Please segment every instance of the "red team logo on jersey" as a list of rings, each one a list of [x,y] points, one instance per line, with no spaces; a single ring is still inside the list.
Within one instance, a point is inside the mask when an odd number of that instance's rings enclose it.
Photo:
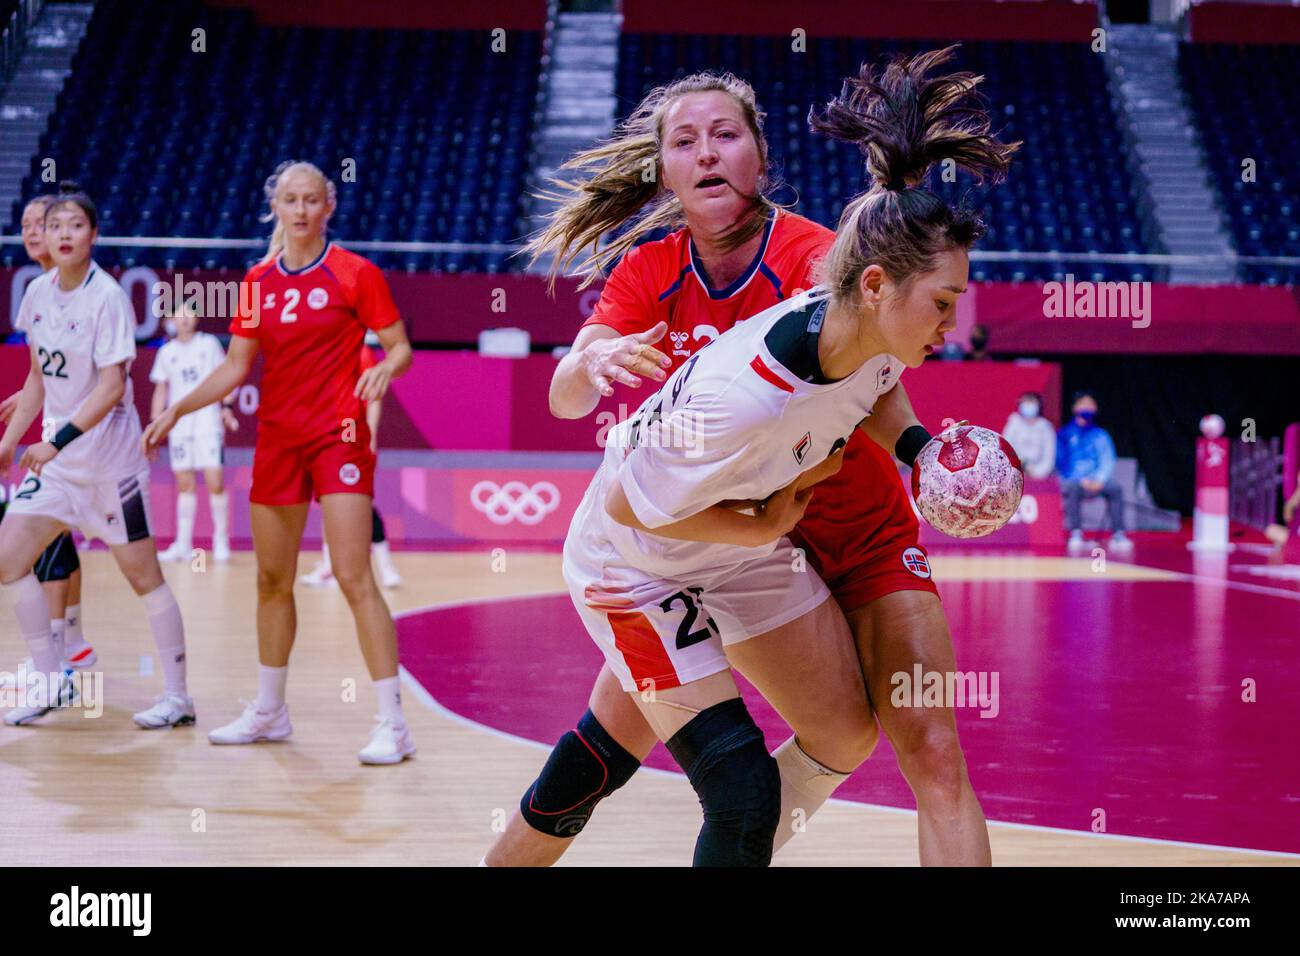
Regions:
[[[920,578],[929,579],[931,575],[931,570],[926,556],[919,548],[907,548],[902,555],[902,562],[907,569]]]

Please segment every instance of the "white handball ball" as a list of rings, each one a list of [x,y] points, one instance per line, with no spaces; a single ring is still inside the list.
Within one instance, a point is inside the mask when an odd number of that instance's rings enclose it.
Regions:
[[[1226,424],[1223,418],[1217,414],[1211,414],[1203,417],[1199,423],[1201,432],[1206,438],[1215,439],[1220,438],[1224,433],[1226,429]]]
[[[1024,479],[1022,465],[1015,451],[1000,434],[983,427],[961,424],[947,429],[926,445],[918,455],[912,473],[912,490],[918,508],[925,521],[937,530],[956,538],[979,538],[1002,528],[1017,511],[1022,496]]]

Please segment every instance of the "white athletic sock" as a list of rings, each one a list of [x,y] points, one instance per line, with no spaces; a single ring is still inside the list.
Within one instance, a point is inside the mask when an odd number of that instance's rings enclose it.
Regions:
[[[176,541],[180,546],[177,550],[188,551],[192,548],[193,532],[197,507],[197,494],[180,492],[177,498],[177,530]]]
[[[143,597],[151,629],[159,655],[164,673],[166,692],[183,696],[187,695],[184,627],[180,609],[168,584],[164,583],[158,588]]]
[[[214,544],[219,541],[229,545],[228,528],[228,497],[224,490],[221,494],[209,493],[209,501],[214,529]]]
[[[404,723],[400,697],[400,676],[373,681],[378,699],[380,717],[390,719],[397,723]]]
[[[774,838],[774,854],[796,833],[802,830],[803,826],[849,775],[838,772],[826,767],[808,755],[799,746],[792,735],[773,752],[781,776],[781,821]]]
[[[18,623],[19,631],[28,647],[35,671],[40,673],[51,674],[61,671],[61,660],[56,651],[49,618],[49,607],[42,588],[34,573],[30,573],[13,583],[4,586],[10,597]]]
[[[325,574],[332,574],[332,568],[328,545],[326,542],[322,541],[322,555],[321,562],[319,567],[323,570]]]
[[[65,620],[61,619],[50,619],[50,626],[54,650],[62,666],[67,660],[67,652],[65,644]]]
[[[285,689],[287,681],[288,666],[270,667],[259,664],[259,687],[257,699],[255,703],[257,709],[264,713],[272,713],[277,711],[285,704]]]
[[[65,624],[65,649],[76,649],[85,643],[81,625],[81,605],[79,604],[66,606],[64,618]]]

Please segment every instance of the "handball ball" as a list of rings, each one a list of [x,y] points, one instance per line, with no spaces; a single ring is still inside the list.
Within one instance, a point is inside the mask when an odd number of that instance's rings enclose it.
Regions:
[[[912,490],[918,508],[925,521],[937,530],[956,538],[979,538],[1002,528],[1017,511],[1022,495],[1024,478],[1021,462],[1010,444],[999,434],[986,428],[962,424],[944,431],[925,446],[918,455],[912,473]]]
[[[1219,414],[1211,414],[1202,418],[1200,422],[1200,429],[1205,438],[1216,439],[1220,437],[1224,434],[1226,427],[1224,419]]]

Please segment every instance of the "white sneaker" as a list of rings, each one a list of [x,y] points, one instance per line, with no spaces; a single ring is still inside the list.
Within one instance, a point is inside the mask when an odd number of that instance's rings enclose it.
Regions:
[[[282,705],[276,712],[263,712],[258,710],[255,703],[247,702],[245,709],[238,719],[209,733],[208,738],[213,745],[235,745],[284,740],[292,734],[292,726],[289,717],[287,705]]]
[[[1082,531],[1077,529],[1071,532],[1067,545],[1067,549],[1072,552],[1082,551],[1086,548],[1087,544],[1084,538]]]
[[[158,560],[162,562],[175,562],[190,561],[192,554],[192,546],[186,544],[178,540],[166,549],[158,554]]]
[[[214,560],[219,563],[226,563],[230,561],[231,557],[231,551],[229,541],[224,539],[218,539],[214,541],[213,548]]]
[[[134,722],[142,728],[153,729],[190,725],[196,722],[193,700],[190,696],[170,693],[165,693],[157,698],[151,707],[133,715]]]
[[[300,581],[305,584],[315,587],[322,587],[337,583],[334,577],[330,566],[322,563],[317,566],[312,572],[300,576]]]
[[[20,726],[35,722],[53,710],[72,706],[79,700],[80,695],[72,679],[71,674],[65,671],[60,676],[60,681],[56,702],[49,704],[34,702],[29,706],[22,706],[11,709],[4,717],[4,723],[11,726]]]
[[[1115,550],[1127,551],[1133,549],[1133,543],[1123,531],[1117,531],[1111,537],[1109,543],[1111,548]]]
[[[397,764],[416,753],[416,749],[406,722],[397,723],[390,718],[382,718],[378,723],[367,746],[359,752],[359,759],[364,764],[378,765]]]

